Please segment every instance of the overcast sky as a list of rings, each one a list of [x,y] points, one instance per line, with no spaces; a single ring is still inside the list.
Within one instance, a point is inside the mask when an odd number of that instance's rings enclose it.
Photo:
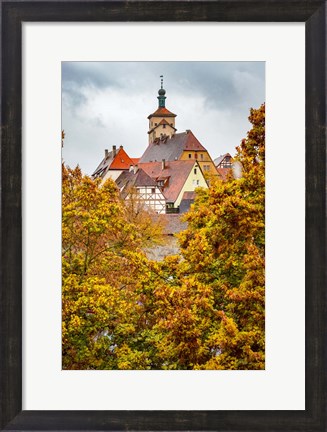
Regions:
[[[103,157],[105,149],[111,149],[112,145],[123,146],[130,157],[141,157],[148,144],[148,115],[154,112],[158,106],[157,96],[160,85],[160,75],[164,75],[164,87],[166,91],[166,108],[177,115],[176,122],[177,133],[190,129],[209,152],[213,159],[227,152],[235,155],[235,148],[245,136],[250,127],[248,120],[250,107],[259,107],[265,100],[265,62],[62,62],[62,127],[66,134],[63,151],[64,162],[72,167],[79,165],[84,173],[91,175]]]

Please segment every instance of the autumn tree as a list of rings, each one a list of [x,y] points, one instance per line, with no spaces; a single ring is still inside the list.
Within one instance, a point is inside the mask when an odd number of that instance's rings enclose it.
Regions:
[[[148,219],[146,232],[139,227],[137,217],[132,214],[130,209],[124,206],[114,182],[110,179],[103,183],[83,175],[78,167],[73,170],[63,166],[62,181],[62,281],[63,367],[67,369],[146,369],[150,362],[147,352],[142,345],[143,329],[147,322],[144,318],[146,312],[138,285],[148,274],[147,260],[142,250],[145,234],[148,245],[152,225],[156,236],[159,228]]]
[[[192,305],[199,295],[201,286],[207,297],[207,317],[211,322],[197,340],[206,355],[193,367],[209,369],[264,369],[264,331],[265,325],[264,314],[265,278],[264,274],[265,252],[265,108],[263,104],[259,109],[251,109],[249,120],[252,124],[252,128],[237,150],[235,161],[241,172],[240,178],[231,178],[225,182],[217,180],[208,190],[200,190],[192,210],[187,214],[188,228],[179,235],[183,258],[184,276],[184,285],[187,281],[193,288],[189,291],[193,297]],[[193,317],[200,319],[201,315],[198,308]]]

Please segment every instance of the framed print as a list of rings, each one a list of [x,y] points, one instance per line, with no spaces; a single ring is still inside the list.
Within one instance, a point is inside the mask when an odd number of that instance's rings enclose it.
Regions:
[[[137,61],[154,55],[162,57],[148,39],[148,32],[165,31],[166,23],[100,24],[47,24],[47,28],[40,24],[23,23],[24,54],[23,65],[26,92],[23,113],[23,159],[24,267],[24,341],[23,397],[25,409],[108,409],[165,409],[249,409],[303,409],[304,403],[304,264],[298,270],[298,263],[304,260],[304,24],[287,24],[272,26],[244,24],[212,25],[184,23],[171,24],[165,38],[168,45],[174,44],[174,52],[169,54],[169,61]],[[64,357],[65,370],[61,371],[60,344],[60,279],[59,241],[61,237],[60,166],[61,160],[60,145],[49,145],[44,153],[43,135],[48,135],[52,144],[57,142],[59,124],[62,116],[65,134],[62,158],[67,166],[75,166],[68,158],[74,141],[72,131],[78,131],[77,146],[78,161],[83,172],[94,170],[105,150],[96,148],[101,140],[94,137],[99,128],[86,119],[77,128],[67,125],[65,112],[72,113],[77,120],[83,118],[89,86],[79,83],[83,99],[74,96],[75,85],[70,70],[80,69],[88,84],[93,76],[114,77],[114,70],[120,70],[119,77],[123,78],[116,98],[112,86],[99,89],[95,82],[91,84],[91,118],[94,118],[96,98],[104,100],[105,109],[100,115],[104,121],[109,112],[111,120],[122,105],[125,118],[133,119],[133,136],[129,139],[123,138],[123,131],[117,140],[131,157],[139,156],[147,129],[143,122],[149,114],[142,108],[158,89],[148,90],[148,80],[155,78],[154,68],[165,73],[167,94],[166,107],[178,114],[175,125],[178,130],[174,137],[198,137],[199,126],[209,120],[203,135],[208,149],[208,131],[214,129],[211,118],[222,118],[222,110],[209,114],[214,102],[222,103],[223,94],[203,104],[199,95],[195,105],[194,98],[203,85],[185,91],[186,82],[194,83],[192,75],[210,78],[206,71],[217,77],[217,71],[227,70],[243,96],[237,98],[229,91],[222,108],[232,101],[241,101],[252,81],[252,91],[261,101],[247,103],[242,116],[247,118],[249,105],[259,106],[265,97],[258,89],[262,80],[254,79],[250,68],[258,67],[257,61],[248,62],[249,58],[255,60],[265,59],[267,96],[267,212],[267,296],[267,367],[260,371],[225,370],[222,374],[203,369],[189,375],[188,369],[171,370],[171,366],[187,368],[192,365],[165,363],[168,370],[162,371],[159,357],[166,355],[147,339],[146,346],[154,348],[157,358],[154,364],[152,354],[145,354],[146,363],[137,363],[127,354],[120,365],[119,345],[123,343],[125,351],[128,338],[130,349],[139,351],[139,326],[136,322],[130,338],[118,336],[114,324],[110,338],[120,340],[111,344],[110,364],[95,363],[90,359],[87,364],[81,355],[82,365],[74,360],[76,350]],[[286,146],[297,169],[297,182],[291,187],[294,198],[291,202],[287,191],[273,173],[273,166],[279,166],[280,151]],[[177,37],[181,31],[189,42],[199,29],[203,36],[202,40],[197,36],[196,62],[187,61],[194,53],[193,41],[187,48]],[[80,131],[89,124],[93,136],[87,140],[89,169],[82,161],[82,138],[88,134]],[[132,30],[138,51],[131,54],[129,41],[120,36]],[[178,90],[172,87],[182,77],[180,108],[170,105],[177,97]],[[280,206],[287,217],[297,218],[291,225],[278,223]],[[162,340],[162,331],[152,326],[145,334],[158,341]],[[100,128],[112,141],[114,130],[126,131],[124,121],[121,127]],[[215,52],[209,41],[225,39],[225,44]],[[279,350],[288,358],[281,372],[278,367]],[[72,95],[74,101],[83,100],[81,113],[77,107],[67,105]],[[292,239],[298,245],[290,260],[287,254]],[[291,323],[285,328],[279,318],[280,314],[291,317]],[[113,48],[102,47],[100,41],[117,40]],[[124,97],[123,88],[132,75],[133,84]],[[208,332],[216,332],[216,323],[212,324],[209,312]],[[65,342],[64,354],[74,346],[75,337],[70,343]],[[253,48],[251,41],[259,31],[261,39]],[[192,127],[191,133],[185,134],[180,124],[186,118],[184,128]],[[139,369],[135,371],[118,369],[147,366],[150,370]],[[217,86],[217,78],[209,85],[210,95]],[[70,313],[65,310],[65,326],[69,327]],[[287,105],[293,103],[292,118],[288,117]],[[221,388],[214,398],[207,389]],[[85,395],[80,389],[91,386],[94,390]],[[215,128],[214,151],[217,145],[219,128]],[[85,33],[92,49],[88,50],[83,40]],[[62,115],[59,95],[64,87]],[[36,332],[43,341],[41,346],[33,336]],[[273,281],[274,275],[283,275],[283,281]],[[168,398],[164,397],[173,386],[175,392]],[[170,148],[172,141],[165,141],[163,149]],[[59,75],[52,72],[63,71],[62,87]],[[286,386],[282,395],[279,390],[282,381]],[[37,251],[47,249],[48,253],[40,256]],[[129,320],[130,314],[123,313],[122,319]],[[208,50],[203,50],[203,40],[207,42]],[[251,380],[251,398],[249,394],[248,380]],[[142,386],[142,399],[136,396]],[[178,71],[174,78],[169,68]],[[292,58],[285,58],[289,51],[293,52]],[[233,82],[223,87],[233,89]],[[192,108],[190,114],[184,115],[187,108]],[[39,308],[41,297],[46,304]],[[265,40],[270,40],[268,53]],[[93,33],[97,41],[90,43]],[[113,390],[109,395],[105,390],[109,387]],[[148,268],[154,265],[144,260]],[[248,85],[241,84],[250,78]],[[237,114],[228,116],[235,120]],[[104,372],[103,367],[113,368]],[[197,118],[191,121],[193,112]],[[200,362],[193,367],[202,367]]]
[[[8,430],[309,430],[323,431],[326,426],[326,375],[325,371],[326,307],[326,254],[326,2],[165,2],[19,2],[3,1],[2,6],[2,39],[1,264],[1,429]],[[267,361],[261,370],[180,370],[126,370],[126,362],[109,370],[77,370],[74,356],[66,356],[62,371],[60,347],[60,281],[61,146],[56,143],[61,131],[61,67],[68,62],[115,62],[122,78],[128,62],[145,62],[160,61],[183,62],[185,73],[193,68],[191,61],[203,62],[224,61],[266,61],[267,125],[267,197],[266,201],[267,247]],[[117,108],[131,97],[132,89],[125,95],[109,93]],[[158,109],[165,107],[166,93],[161,82]],[[164,46],[174,47],[163,54],[164,48],[157,49],[158,35],[164,35]],[[175,125],[165,110],[169,122],[161,124],[175,131]],[[201,169],[201,160],[192,165],[192,174]],[[89,305],[86,311],[88,317],[94,313]],[[74,98],[88,96],[75,91]],[[112,152],[124,150],[112,147]],[[160,165],[169,163],[165,158]]]

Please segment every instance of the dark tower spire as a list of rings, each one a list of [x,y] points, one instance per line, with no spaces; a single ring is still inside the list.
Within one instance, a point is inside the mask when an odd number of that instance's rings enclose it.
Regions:
[[[165,107],[165,101],[166,97],[165,96],[166,92],[163,88],[163,75],[160,76],[161,80],[161,87],[158,92],[159,96],[158,95],[159,107]]]

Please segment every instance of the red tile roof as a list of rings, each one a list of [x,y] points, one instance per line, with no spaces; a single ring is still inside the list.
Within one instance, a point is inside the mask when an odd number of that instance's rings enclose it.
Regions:
[[[92,175],[93,178],[99,177],[103,178],[109,170],[127,170],[131,167],[129,166],[134,165],[134,161],[130,158],[122,147],[121,147],[116,150],[116,155],[114,151],[107,152],[108,154],[100,163]]]
[[[163,107],[159,107],[154,113],[149,115],[148,118],[149,119],[153,117],[176,117],[176,114],[174,114],[167,109],[168,108]]]
[[[193,131],[188,130],[187,132],[186,130],[187,138],[184,145],[184,150],[202,151],[206,151],[206,150],[198,140],[192,132]]]
[[[110,166],[110,169],[116,169],[120,170],[129,169],[132,164],[133,166],[133,162],[132,160],[127,154],[124,149],[119,149]]]

